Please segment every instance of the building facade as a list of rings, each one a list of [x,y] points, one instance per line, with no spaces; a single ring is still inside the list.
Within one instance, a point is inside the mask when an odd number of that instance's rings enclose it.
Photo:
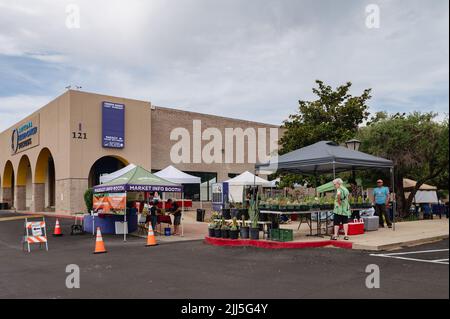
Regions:
[[[156,171],[172,165],[183,171],[202,177],[202,187],[198,190],[190,190],[193,199],[208,200],[209,182],[223,181],[246,170],[253,171],[255,161],[261,160],[261,154],[270,155],[278,145],[281,130],[278,126],[154,106],[149,102],[72,90],[68,90],[51,102],[13,126],[0,133],[0,202],[5,202],[19,211],[30,211],[34,212],[53,211],[64,213],[84,211],[84,192],[90,187],[99,183],[100,176],[117,170],[131,163]]]

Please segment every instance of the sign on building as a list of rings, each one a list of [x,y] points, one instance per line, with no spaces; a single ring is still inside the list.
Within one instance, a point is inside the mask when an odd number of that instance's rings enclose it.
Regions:
[[[39,125],[39,113],[29,120],[22,122],[11,130],[11,154],[13,155],[27,150],[31,148],[39,145],[39,132],[40,134]]]
[[[102,146],[105,148],[115,148],[120,149],[124,148],[125,142],[125,104],[120,104],[108,102],[103,102],[102,107]]]

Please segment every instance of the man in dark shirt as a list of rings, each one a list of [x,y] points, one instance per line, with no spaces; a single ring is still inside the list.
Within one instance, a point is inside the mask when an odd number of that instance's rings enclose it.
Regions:
[[[146,219],[146,223],[147,225],[150,221],[151,222],[153,230],[156,231],[157,221],[157,213],[161,212],[160,211],[160,210],[157,205],[158,205],[158,201],[156,198],[153,202],[153,204],[150,209],[149,215],[147,215]]]
[[[173,235],[179,235],[178,230],[181,223],[181,221],[182,213],[180,208],[176,202],[169,198],[167,202],[171,208],[170,211],[172,212],[170,213],[174,215],[174,231]]]

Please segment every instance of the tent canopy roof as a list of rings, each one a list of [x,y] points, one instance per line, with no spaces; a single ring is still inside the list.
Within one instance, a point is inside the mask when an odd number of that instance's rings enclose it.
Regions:
[[[393,162],[389,160],[361,152],[352,150],[330,141],[321,141],[316,143],[296,150],[280,156],[271,163],[256,164],[256,168],[260,171],[270,172],[279,171],[313,175],[323,173],[332,173],[334,168],[335,172],[347,171],[352,169],[383,168],[393,168]]]
[[[406,178],[404,178],[403,181],[403,186],[404,190],[410,190],[414,188],[416,186],[417,182],[413,180]],[[431,185],[425,184],[424,184],[418,189],[422,191],[426,191],[437,190],[437,187]]]
[[[170,165],[165,168],[161,170],[154,174],[155,175],[166,180],[170,181],[174,183],[185,184],[200,184],[201,182],[201,178],[186,173],[178,169],[171,165]]]
[[[152,191],[171,192],[182,192],[182,186],[171,182],[154,175],[150,172],[139,166],[137,166],[132,169],[110,181],[94,187],[94,193],[113,192],[117,192],[134,191],[138,192],[145,191],[154,192]]]
[[[130,164],[119,170],[109,174],[105,174],[101,176],[100,177],[100,183],[103,184],[115,179],[135,168],[137,166],[134,164]]]
[[[268,181],[249,172],[250,171],[245,171],[245,172],[233,178],[226,181],[229,185],[242,186],[251,186],[255,185],[258,186],[271,187],[271,183]]]

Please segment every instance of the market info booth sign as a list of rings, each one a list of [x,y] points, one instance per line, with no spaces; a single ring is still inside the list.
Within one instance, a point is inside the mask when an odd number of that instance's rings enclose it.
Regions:
[[[120,149],[124,148],[125,142],[125,105],[116,103],[108,102],[102,102],[102,146],[105,148],[111,148]]]
[[[16,127],[12,129],[11,134],[11,154],[13,155],[22,152],[39,145],[39,118],[39,114],[29,120],[22,122]]]
[[[95,194],[93,197],[93,205],[94,211],[101,213],[116,214],[124,214],[126,207],[126,193],[104,193],[100,194]]]

